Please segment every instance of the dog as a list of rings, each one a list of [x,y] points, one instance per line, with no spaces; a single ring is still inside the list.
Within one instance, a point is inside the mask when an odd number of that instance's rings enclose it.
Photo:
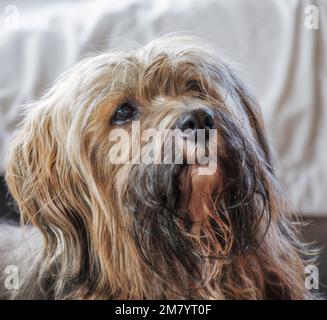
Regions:
[[[298,223],[294,223],[294,213],[274,173],[270,148],[267,141],[260,107],[250,92],[218,50],[199,38],[177,34],[160,37],[141,48],[121,51],[114,50],[83,60],[62,76],[40,101],[26,108],[24,119],[14,139],[6,164],[6,182],[21,215],[23,228],[10,227],[11,241],[1,248],[2,268],[12,264],[19,269],[19,288],[12,290],[0,288],[2,298],[15,299],[310,299],[314,296],[304,285],[308,249],[301,239]],[[115,143],[108,137],[116,130],[124,130],[131,142],[121,141],[126,157],[136,153],[130,150],[137,144],[131,128],[135,122],[139,123],[138,129],[141,134],[148,129],[166,130],[181,129],[180,141],[190,136],[192,148],[187,151],[176,142],[182,156],[180,163],[132,162],[113,163],[110,158]],[[210,166],[200,163],[198,156],[191,164],[184,160],[186,156],[201,149],[210,150],[216,148],[211,172],[199,171]],[[148,144],[141,140],[140,156],[148,152]],[[205,142],[201,144],[197,138],[200,131],[205,133]],[[216,133],[215,139],[208,140],[208,131]],[[162,141],[156,147],[161,152],[164,142]],[[3,232],[0,240],[4,243],[7,234]]]

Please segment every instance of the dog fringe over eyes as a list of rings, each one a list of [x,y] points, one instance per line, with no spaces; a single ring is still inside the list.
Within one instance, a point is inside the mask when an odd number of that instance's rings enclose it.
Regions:
[[[33,224],[43,234],[44,246],[42,256],[34,262],[32,274],[24,275],[22,288],[13,294],[13,298],[102,299],[186,299],[300,299],[314,297],[304,288],[304,269],[310,255],[309,248],[299,240],[298,225],[292,222],[293,213],[274,174],[270,150],[266,141],[261,113],[258,105],[245,86],[215,50],[200,40],[192,37],[175,35],[157,39],[143,48],[124,52],[109,52],[83,61],[58,80],[54,87],[28,112],[16,136],[6,166],[6,181],[21,214],[23,224]],[[182,105],[185,97],[212,108],[218,123],[218,171],[211,177],[194,176],[194,166],[170,164],[149,164],[111,165],[108,160],[109,148],[108,136],[111,129],[109,119],[117,105],[127,99],[135,101],[141,106],[141,127],[170,128],[181,111],[176,105]],[[191,217],[199,215],[206,218],[196,222]]]

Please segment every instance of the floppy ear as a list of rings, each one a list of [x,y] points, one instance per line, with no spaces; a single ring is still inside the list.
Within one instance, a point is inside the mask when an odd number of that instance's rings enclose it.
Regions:
[[[38,105],[34,106],[27,116],[16,136],[6,164],[6,179],[9,189],[17,204],[21,214],[22,223],[31,223],[41,230],[45,241],[44,264],[55,258],[57,250],[63,249],[70,253],[70,273],[82,277],[87,277],[91,267],[88,263],[90,235],[88,230],[91,223],[91,210],[88,202],[89,196],[88,190],[81,176],[72,170],[67,158],[65,148],[65,139],[66,133],[62,131],[64,127],[65,116],[59,117],[53,113],[54,108],[43,106],[45,100]],[[67,262],[64,256],[59,264],[63,265]],[[60,119],[61,124],[55,122]],[[82,281],[86,279],[78,279]]]
[[[265,160],[269,166],[269,170],[272,171],[272,164],[271,151],[267,140],[263,118],[262,114],[261,109],[258,102],[254,96],[246,85],[231,68],[228,64],[222,63],[216,72],[217,72],[220,85],[224,87],[224,88],[238,106],[238,107],[242,109],[246,116],[253,131],[254,136],[262,150]]]
[[[226,186],[224,201],[227,205],[227,213],[231,219],[231,224],[234,228],[234,235],[238,238],[236,242],[241,244],[244,236],[243,255],[235,258],[233,262],[235,269],[243,268],[244,273],[252,274],[258,281],[254,287],[258,288],[258,282],[262,286],[260,293],[265,298],[292,299],[300,299],[311,297],[311,293],[304,287],[304,264],[310,259],[310,252],[305,244],[298,239],[298,224],[291,223],[295,216],[290,217],[293,212],[273,171],[271,155],[265,132],[262,114],[259,105],[246,86],[230,68],[227,64],[222,63],[215,74],[220,86],[224,88],[236,104],[239,111],[245,116],[251,127],[253,137],[249,138],[247,131],[236,122],[230,121],[229,116],[221,117],[222,130],[226,143],[227,157],[221,161],[226,178],[222,185]],[[225,270],[226,284],[239,282],[239,287],[245,279]],[[256,264],[261,267],[259,271],[252,268]],[[257,143],[252,143],[254,137]],[[232,285],[230,291],[234,290]]]
[[[263,118],[261,110],[256,98],[252,95],[250,91],[242,81],[231,71],[230,71],[232,78],[234,81],[236,92],[239,97],[240,101],[243,106],[248,118],[257,140],[263,151],[267,162],[270,166],[270,170],[272,170],[272,165],[271,152],[267,140]]]

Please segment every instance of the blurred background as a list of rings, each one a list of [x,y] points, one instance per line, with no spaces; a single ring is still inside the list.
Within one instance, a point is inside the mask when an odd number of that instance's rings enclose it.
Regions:
[[[71,67],[84,56],[112,48],[142,45],[159,36],[170,32],[187,31],[200,36],[217,45],[238,71],[257,97],[262,108],[270,141],[275,153],[275,163],[277,174],[291,202],[304,220],[312,222],[303,230],[305,239],[316,242],[321,248],[319,271],[321,291],[326,291],[327,279],[327,63],[327,0],[317,0],[159,0],[155,1],[133,0],[46,1],[42,0],[0,1],[0,216],[17,221],[18,214],[8,204],[10,200],[3,178],[4,172],[4,160],[14,132],[22,116],[21,105],[37,100],[61,73]]]

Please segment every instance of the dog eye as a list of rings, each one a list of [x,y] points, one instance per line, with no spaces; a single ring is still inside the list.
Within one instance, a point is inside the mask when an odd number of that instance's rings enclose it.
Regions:
[[[188,92],[192,92],[200,94],[204,91],[203,90],[200,84],[197,80],[191,80],[189,81],[188,81],[186,85],[186,89]]]
[[[132,103],[128,102],[124,102],[114,111],[111,122],[114,124],[119,125],[125,124],[133,120],[137,116],[138,112],[138,110],[136,106]]]

